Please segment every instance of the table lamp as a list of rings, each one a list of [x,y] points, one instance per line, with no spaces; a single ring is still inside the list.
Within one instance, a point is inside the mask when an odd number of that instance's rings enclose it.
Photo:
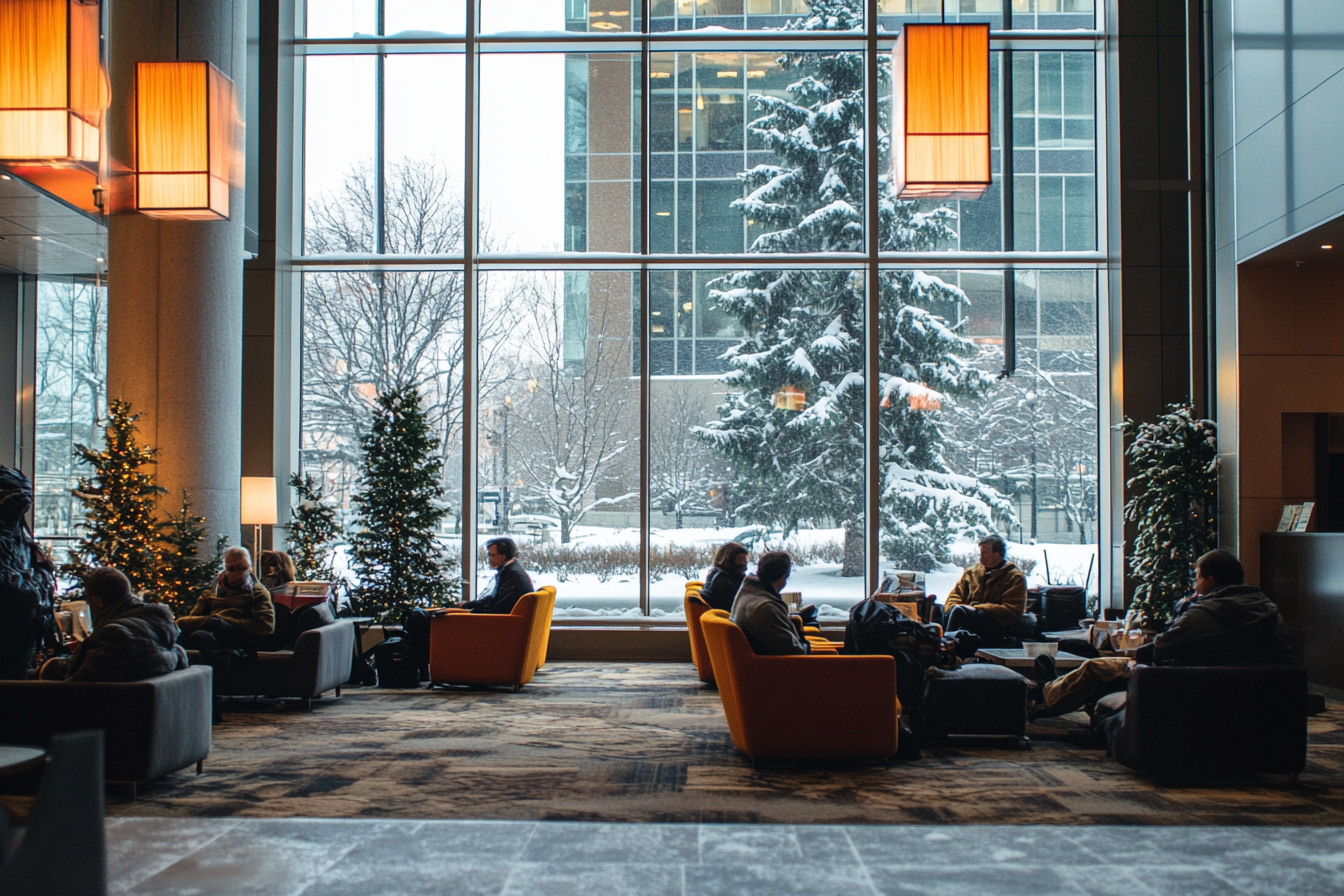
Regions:
[[[257,564],[260,548],[260,526],[265,525],[275,525],[278,521],[276,482],[275,477],[241,477],[241,524],[253,526],[253,562]]]

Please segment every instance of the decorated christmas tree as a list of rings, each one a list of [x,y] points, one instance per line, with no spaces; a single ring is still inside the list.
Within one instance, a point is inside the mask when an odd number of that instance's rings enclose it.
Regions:
[[[972,363],[977,348],[951,324],[924,309],[966,304],[961,288],[920,271],[891,271],[869,285],[859,271],[801,270],[736,272],[710,283],[711,298],[735,316],[750,337],[729,351],[728,398],[719,407],[719,419],[700,431],[736,470],[735,497],[742,518],[791,530],[806,525],[839,525],[845,530],[844,576],[863,573],[866,289],[876,288],[879,303],[878,362],[883,555],[902,567],[928,570],[945,559],[955,535],[991,528],[993,513],[1012,514],[1008,502],[980,481],[954,474],[942,459],[938,413],[943,404],[981,394],[991,378]],[[865,245],[865,70],[861,52],[801,51],[781,57],[782,66],[798,75],[787,96],[752,95],[759,117],[749,125],[754,138],[774,153],[777,163],[759,165],[741,175],[748,194],[732,206],[765,232],[754,240],[752,253],[864,252]],[[885,177],[878,188],[880,250],[929,250],[953,235],[954,211],[899,200]],[[864,4],[858,0],[812,0],[810,15],[790,23],[785,31],[823,31],[862,28]],[[888,104],[882,104],[878,145],[887,147]],[[882,86],[890,88],[891,72],[880,67]]]
[[[200,593],[212,583],[221,570],[228,539],[224,534],[217,536],[211,557],[205,560],[200,559],[199,550],[206,533],[205,518],[191,514],[191,503],[184,489],[180,511],[176,514],[170,514],[160,526],[160,537],[156,595],[159,602],[167,604],[177,617],[191,610]]]
[[[136,592],[153,591],[158,584],[156,573],[159,561],[159,525],[156,519],[155,500],[166,491],[157,485],[153,473],[143,469],[155,461],[156,450],[138,443],[135,422],[138,418],[126,401],[115,399],[109,403],[109,414],[104,437],[105,447],[102,451],[76,444],[76,454],[93,469],[92,476],[81,478],[73,493],[85,505],[84,535],[61,570],[62,575],[80,579],[94,566],[115,566],[125,574]]]
[[[290,521],[287,528],[287,545],[296,570],[297,578],[302,581],[337,581],[333,548],[341,535],[336,508],[328,503],[320,481],[310,474],[299,475],[291,474],[289,483],[299,501],[291,510]]]
[[[356,512],[351,540],[357,583],[351,595],[351,605],[358,615],[372,616],[386,622],[397,622],[406,608],[446,604],[461,591],[454,560],[447,556],[436,536],[441,523],[449,512],[440,478],[442,464],[440,446],[431,433],[415,387],[404,386],[379,396],[369,431],[361,438],[362,469],[357,492],[352,500]]]

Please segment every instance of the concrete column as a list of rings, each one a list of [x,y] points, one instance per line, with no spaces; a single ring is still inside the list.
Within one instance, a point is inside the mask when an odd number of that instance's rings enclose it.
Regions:
[[[154,219],[133,211],[135,65],[142,61],[209,61],[234,81],[236,103],[245,95],[246,0],[119,0],[108,7],[109,72],[112,94],[108,128],[111,161],[108,272],[108,397],[127,399],[138,414],[141,439],[159,449],[158,480],[170,492],[162,506],[175,509],[185,488],[197,513],[207,518],[207,542],[218,532],[239,539],[239,490],[241,438],[243,201],[242,154],[234,160],[229,221],[183,221]]]

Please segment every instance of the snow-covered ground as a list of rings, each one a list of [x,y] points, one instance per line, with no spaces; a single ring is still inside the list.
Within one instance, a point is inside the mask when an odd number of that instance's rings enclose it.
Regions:
[[[571,575],[563,583],[541,571],[532,573],[536,584],[554,584],[557,588],[556,619],[640,617],[638,606],[639,581],[637,575],[616,576],[602,583],[596,575]],[[817,605],[822,618],[846,618],[849,606],[865,597],[862,577],[840,577],[840,564],[816,562],[795,567],[786,590],[801,592],[804,603]],[[1037,561],[1028,578],[1029,587],[1046,584],[1045,565],[1047,554],[1053,584],[1083,584],[1091,564],[1090,592],[1096,590],[1096,545],[1056,544],[1023,545],[1009,542],[1010,558]],[[703,547],[706,558],[741,529],[685,528],[651,531],[651,546],[692,545]],[[650,608],[652,617],[682,618],[685,578],[666,575],[650,584]],[[638,544],[637,530],[577,526],[572,540],[576,544]],[[944,598],[962,573],[961,567],[946,565],[925,575],[925,590]],[[790,536],[788,542],[804,546],[843,541],[842,529],[803,530]],[[975,556],[978,550],[972,541],[954,543],[952,554]],[[483,565],[476,580],[487,589],[494,573]],[[520,558],[527,567],[527,541],[520,538]],[[768,548],[780,547],[778,539],[768,539]],[[883,572],[893,567],[883,562]]]

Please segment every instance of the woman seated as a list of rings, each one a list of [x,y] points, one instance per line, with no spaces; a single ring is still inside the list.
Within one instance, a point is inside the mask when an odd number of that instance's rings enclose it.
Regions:
[[[295,565],[289,555],[282,551],[262,551],[259,557],[259,566],[261,574],[261,582],[267,589],[273,593],[279,588],[291,582],[295,581],[297,577]]]
[[[706,576],[701,596],[712,609],[718,609],[730,612],[735,598],[745,578],[750,552],[744,545],[736,542],[728,542],[718,549],[713,559],[713,564]]]

